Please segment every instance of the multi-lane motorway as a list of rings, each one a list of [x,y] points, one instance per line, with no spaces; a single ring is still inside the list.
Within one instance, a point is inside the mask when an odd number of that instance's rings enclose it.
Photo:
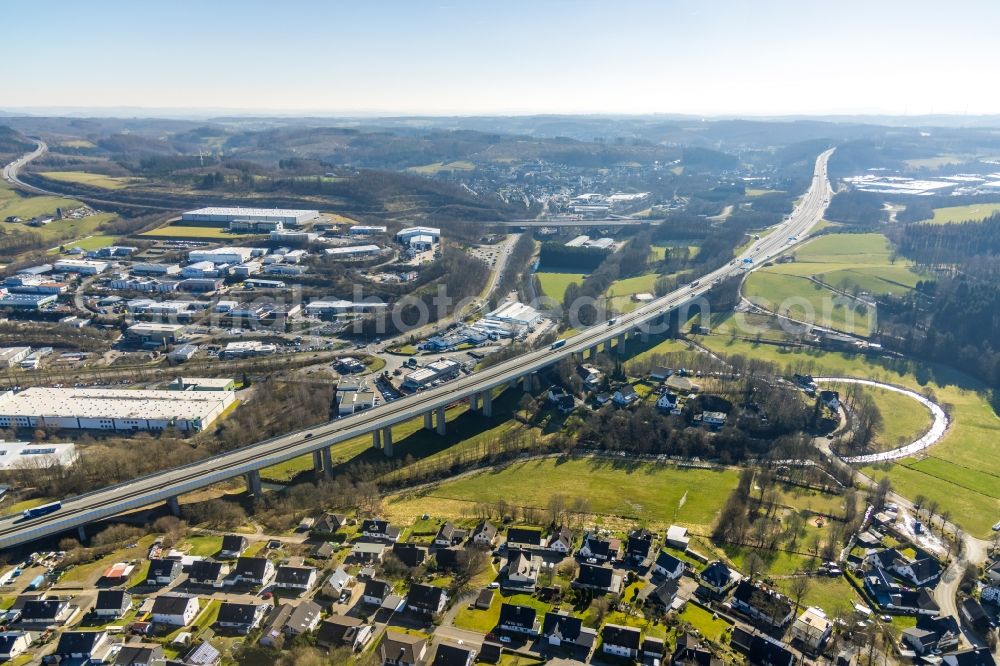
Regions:
[[[831,196],[826,166],[832,149],[818,156],[811,186],[788,218],[736,260],[632,312],[588,329],[570,338],[561,347],[541,349],[354,416],[260,442],[227,453],[64,500],[60,509],[52,514],[29,520],[10,515],[0,520],[0,548],[5,548],[72,529],[90,522],[165,500],[241,475],[253,472],[407,420],[424,416],[434,410],[518,380],[542,369],[571,354],[581,354],[613,339],[640,331],[661,319],[663,315],[703,297],[715,282],[755,268],[802,240],[807,232],[821,219]]]

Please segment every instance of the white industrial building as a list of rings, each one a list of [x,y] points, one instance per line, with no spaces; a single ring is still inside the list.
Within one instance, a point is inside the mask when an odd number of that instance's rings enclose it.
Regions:
[[[406,375],[403,380],[403,387],[411,390],[415,390],[429,386],[435,381],[442,379],[449,378],[457,374],[461,366],[458,362],[450,359],[441,359]]]
[[[199,431],[208,426],[226,410],[236,399],[233,391],[219,392],[152,390],[127,390],[92,388],[54,388],[32,387],[20,392],[7,392],[0,396],[0,427],[51,427],[63,429],[85,429],[115,431],[163,430],[171,426],[183,431]]]
[[[134,274],[157,275],[175,275],[181,273],[181,267],[177,264],[138,263],[131,265],[131,272]]]
[[[43,309],[57,301],[57,294],[15,293],[5,293],[0,296],[0,308],[9,308],[19,310],[39,310]]]
[[[221,358],[241,358],[272,354],[277,351],[277,347],[272,344],[265,344],[258,341],[253,340],[249,341],[245,341],[229,342],[220,354]]]
[[[541,320],[542,316],[537,310],[529,306],[516,301],[511,301],[501,305],[501,306],[495,310],[486,314],[484,319],[488,321],[493,321],[520,327],[526,327],[533,326]]]
[[[16,347],[0,348],[0,367],[13,368],[22,362],[31,352],[30,346],[18,346]]]
[[[102,273],[108,268],[109,262],[90,260],[62,259],[54,263],[53,268],[56,272],[75,273],[82,275],[94,275]]]
[[[45,469],[58,465],[65,467],[71,466],[76,461],[78,457],[74,443],[53,443],[7,442],[0,439],[0,471]]]
[[[174,324],[154,322],[140,322],[129,327],[126,332],[129,337],[134,338],[143,343],[154,343],[158,344],[173,343],[182,336],[185,330],[185,326],[181,324]]]
[[[337,258],[352,258],[378,255],[382,250],[378,245],[368,244],[369,245],[351,246],[328,248],[324,250],[325,254]]]
[[[182,213],[182,221],[195,222],[214,222],[222,225],[237,221],[268,222],[280,222],[285,225],[297,226],[319,216],[319,210],[250,208],[234,207],[207,207],[190,211]]]
[[[440,238],[440,228],[429,227],[425,226],[416,226],[402,229],[396,235],[396,239],[400,242],[409,244],[409,239],[418,236],[427,236],[431,237],[432,242],[437,242]]]
[[[387,226],[367,225],[354,225],[349,228],[349,233],[352,235],[367,235],[384,234],[387,230]]]
[[[193,250],[188,253],[188,260],[193,263],[202,262],[210,262],[213,264],[240,264],[245,262],[253,256],[254,252],[254,248],[242,247],[221,247],[212,249],[203,249]]]
[[[309,316],[320,316],[334,314],[340,314],[358,312],[368,312],[387,307],[387,304],[383,303],[354,302],[345,300],[317,300],[311,302],[304,307],[305,314]]]

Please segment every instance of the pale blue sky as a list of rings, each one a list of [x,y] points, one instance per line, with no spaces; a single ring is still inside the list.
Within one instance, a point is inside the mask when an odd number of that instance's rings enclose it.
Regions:
[[[596,3],[587,0],[474,2],[373,1],[141,0],[33,0],[3,3],[5,64],[0,69],[0,108],[55,106],[130,106],[354,113],[614,113],[777,114],[883,112],[888,113],[1000,113],[1000,56],[995,33],[1000,23],[1000,1],[842,0],[819,2],[812,0],[620,0]]]

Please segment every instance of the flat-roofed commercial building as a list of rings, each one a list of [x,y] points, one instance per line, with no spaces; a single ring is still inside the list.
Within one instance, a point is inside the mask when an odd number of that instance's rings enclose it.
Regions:
[[[76,273],[82,275],[94,275],[102,273],[108,268],[109,263],[102,261],[65,259],[55,262],[53,267],[56,272]]]
[[[10,308],[16,310],[39,310],[43,309],[57,301],[57,296],[54,294],[37,294],[8,293],[0,295],[0,308]]]
[[[516,301],[512,301],[502,305],[495,310],[486,314],[484,319],[488,321],[493,321],[516,326],[523,327],[531,326],[537,323],[541,318],[541,314],[535,309],[529,306]]]
[[[79,429],[127,431],[149,430],[160,431],[172,426],[182,431],[199,431],[211,424],[236,399],[233,391],[124,390],[92,388],[54,388],[32,387],[19,392],[8,392],[0,396],[0,427],[51,427],[63,429]]]
[[[19,470],[34,470],[50,468],[56,465],[68,467],[77,461],[77,453],[74,443],[53,443],[7,442],[0,439],[0,471]]]
[[[404,388],[414,390],[427,387],[437,380],[457,375],[461,366],[458,362],[448,359],[443,359],[431,363],[426,366],[406,375],[403,381]]]
[[[222,207],[206,207],[182,213],[182,221],[193,222],[213,222],[223,226],[235,221],[274,222],[280,222],[286,225],[297,226],[319,216],[319,210],[263,208]]]
[[[0,348],[0,367],[13,368],[23,361],[31,352],[31,348],[27,346]]]
[[[152,322],[142,322],[130,326],[127,330],[127,335],[144,343],[151,343],[162,344],[175,342],[184,332],[185,326],[181,324],[172,324]]]
[[[354,225],[349,228],[349,233],[352,235],[367,235],[384,234],[387,230],[387,226],[369,225]]]
[[[430,236],[433,243],[439,241],[441,232],[439,228],[423,226],[410,227],[405,228],[396,233],[396,239],[406,244],[411,237],[422,236]]]
[[[244,263],[254,256],[254,248],[244,247],[222,247],[211,249],[203,249],[193,250],[188,253],[188,260],[193,263],[204,262],[210,262],[213,264],[239,264]]]
[[[275,344],[265,344],[255,340],[231,342],[229,342],[219,355],[223,358],[242,358],[273,354],[278,350]]]
[[[366,245],[337,247],[324,249],[324,253],[328,256],[336,258],[353,258],[378,255],[383,250],[377,245],[370,244]]]

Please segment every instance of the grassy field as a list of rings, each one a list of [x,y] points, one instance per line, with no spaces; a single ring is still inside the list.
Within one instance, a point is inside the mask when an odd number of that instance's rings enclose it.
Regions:
[[[586,275],[581,273],[547,272],[537,272],[536,275],[539,281],[543,293],[547,296],[561,303],[567,287],[573,282],[582,283]]]
[[[407,169],[409,171],[423,175],[435,175],[438,173],[448,171],[467,171],[474,170],[475,166],[472,162],[465,160],[460,160],[447,163],[438,162]]]
[[[746,298],[765,309],[802,321],[814,322],[824,326],[864,336],[870,335],[872,317],[868,307],[862,302],[847,298],[805,277],[785,274],[771,269],[762,269],[751,274],[744,283],[743,293]]]
[[[690,624],[704,637],[714,642],[718,643],[730,625],[722,619],[715,618],[712,613],[692,603],[688,603],[682,612],[678,615],[678,619],[682,621]]]
[[[945,368],[912,362],[880,362],[860,354],[834,353],[796,349],[733,339],[725,335],[694,336],[705,347],[721,355],[737,354],[775,363],[787,374],[804,372],[816,375],[862,377],[904,386],[920,391],[930,390],[936,400],[950,411],[953,423],[939,444],[930,449],[926,460],[906,459],[895,464],[866,468],[867,473],[875,478],[888,476],[896,489],[911,499],[919,494],[938,501],[943,509],[949,511],[952,519],[969,532],[985,538],[1000,512],[1000,462],[996,442],[1000,440],[1000,419],[991,407],[984,387],[971,378]],[[717,323],[724,327],[732,317],[728,316]]]
[[[187,538],[180,544],[180,549],[186,551],[189,555],[207,557],[215,556],[221,549],[222,537],[213,535],[195,535]]]
[[[954,223],[966,221],[980,221],[993,214],[1000,211],[1000,203],[986,203],[984,204],[974,204],[962,206],[954,206],[934,209],[933,217],[925,222],[928,224],[941,224]]]
[[[110,190],[117,190],[125,187],[136,180],[132,178],[105,176],[107,175],[86,172],[82,171],[57,171],[53,172],[41,172],[40,175],[52,180],[63,182],[78,183],[87,186]]]
[[[606,293],[610,297],[627,297],[639,293],[652,293],[654,290],[655,282],[659,276],[655,273],[650,272],[634,277],[625,279],[617,280],[610,285]]]
[[[175,225],[169,225],[139,234],[142,236],[162,238],[218,239],[235,238],[250,235],[230,232],[223,228]]]
[[[736,484],[736,472],[683,469],[660,465],[637,464],[626,461],[616,462],[592,459],[540,459],[511,465],[445,482],[421,494],[398,497],[387,502],[386,512],[392,516],[411,516],[429,512],[454,519],[477,503],[516,499],[519,504],[544,509],[555,494],[571,500],[585,492],[591,513],[611,517],[665,524],[675,521],[694,526],[706,526],[712,523],[725,498]],[[679,499],[687,492],[689,497],[683,507],[676,511]],[[631,489],[623,495],[622,488]]]
[[[55,214],[57,208],[72,209],[80,207],[82,203],[74,199],[52,196],[27,196],[16,191],[7,182],[0,182],[0,221],[10,216],[14,216],[26,219]]]
[[[77,247],[87,251],[99,249],[113,244],[117,241],[117,237],[103,234],[96,234],[76,240],[63,243],[67,248]],[[49,253],[53,254],[58,252],[58,247],[50,249]]]
[[[872,387],[860,387],[861,392],[871,397],[878,407],[883,419],[883,424],[876,437],[873,448],[876,451],[888,450],[911,442],[927,432],[932,423],[932,417],[929,411],[911,398],[896,392]],[[837,387],[841,391],[845,390],[845,384]]]
[[[780,192],[780,190],[769,189],[763,188],[745,188],[745,195],[749,197],[756,197],[761,196],[766,194],[770,194]]]

